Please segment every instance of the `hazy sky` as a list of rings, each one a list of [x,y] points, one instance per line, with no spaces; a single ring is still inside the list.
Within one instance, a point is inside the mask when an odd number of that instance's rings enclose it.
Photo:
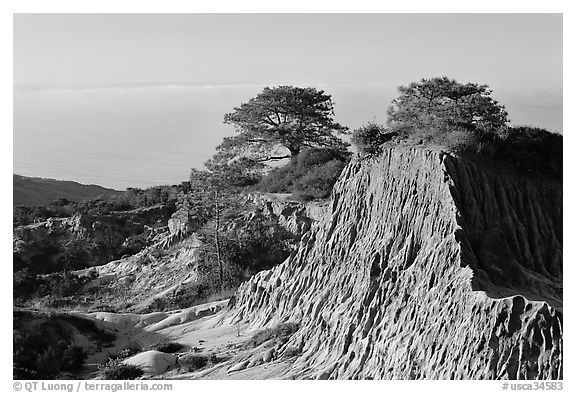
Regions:
[[[446,75],[462,82],[486,83],[494,90],[494,96],[508,108],[512,124],[529,124],[562,132],[562,16],[558,14],[77,14],[17,14],[14,19],[14,172],[26,175],[68,179],[120,188],[181,182],[187,176],[190,167],[200,167],[223,137],[235,131],[222,123],[223,115],[260,92],[263,87],[284,84],[320,87],[333,96],[337,120],[352,129],[374,119],[384,123],[386,109],[398,86],[427,77]]]

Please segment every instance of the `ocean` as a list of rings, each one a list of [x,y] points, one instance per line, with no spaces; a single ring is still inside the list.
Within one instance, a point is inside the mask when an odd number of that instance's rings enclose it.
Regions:
[[[164,184],[177,184],[187,179],[191,168],[202,168],[203,163],[212,156],[224,136],[234,135],[233,126],[223,124],[223,115],[258,94],[264,86],[256,85],[160,85],[156,86],[105,87],[81,89],[15,89],[14,94],[14,172],[21,175],[69,180],[87,184],[96,184],[121,190],[127,187],[145,187]],[[386,107],[396,94],[394,87],[349,86],[318,86],[333,96],[336,120],[352,129],[370,121],[384,123]],[[506,93],[498,97],[507,108],[514,123],[535,125],[561,131],[562,111],[557,99],[532,101],[517,93]]]

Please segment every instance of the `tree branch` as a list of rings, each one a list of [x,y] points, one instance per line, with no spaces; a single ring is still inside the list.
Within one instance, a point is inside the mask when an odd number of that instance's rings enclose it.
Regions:
[[[273,121],[270,117],[271,116],[266,115],[266,119],[263,119],[264,122],[274,127],[279,127],[280,125],[280,121],[277,123]]]
[[[257,142],[268,143],[273,141],[266,139],[259,139],[243,138],[242,141],[246,142],[250,142],[259,143]]]
[[[285,155],[283,156],[269,156],[257,159],[253,159],[253,161],[257,162],[261,162],[279,160],[289,158],[291,158],[291,155]]]

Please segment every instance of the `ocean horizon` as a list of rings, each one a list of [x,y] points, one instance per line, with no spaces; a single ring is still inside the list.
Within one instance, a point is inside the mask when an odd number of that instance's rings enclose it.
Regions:
[[[88,88],[14,88],[14,173],[25,176],[69,180],[85,184],[95,184],[119,190],[134,187],[143,188],[158,185],[178,184],[188,179],[191,168],[203,169],[203,163],[215,153],[215,148],[225,136],[231,136],[235,132],[232,126],[223,124],[223,115],[258,94],[265,85],[255,84],[191,85],[181,84],[133,86],[99,86]],[[371,121],[384,123],[386,109],[389,103],[397,94],[395,87],[382,85],[315,84],[333,97],[336,120],[352,130]],[[562,132],[562,91],[522,92],[496,87],[493,94],[507,107],[512,124],[526,124]]]

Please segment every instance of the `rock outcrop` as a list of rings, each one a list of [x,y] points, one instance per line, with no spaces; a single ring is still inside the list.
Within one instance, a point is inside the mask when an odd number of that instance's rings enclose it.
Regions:
[[[144,311],[170,308],[171,302],[176,302],[171,308],[178,308],[180,303],[190,304],[196,300],[199,281],[202,277],[199,271],[199,258],[198,254],[202,244],[195,235],[180,242],[170,250],[164,252],[161,245],[151,246],[132,256],[76,272],[79,276],[94,277],[82,290],[77,296],[89,295],[84,302],[84,306],[91,304],[92,309],[98,304],[108,304],[112,309],[119,310]]]
[[[171,212],[166,206],[158,205],[152,207],[140,208],[128,211],[119,211],[99,216],[79,215],[63,218],[50,218],[46,221],[14,228],[13,245],[14,265],[16,270],[26,267],[37,273],[48,273],[64,269],[101,265],[126,255],[135,254],[154,242],[157,236],[168,230],[167,222]],[[74,266],[64,266],[70,263]]]
[[[214,286],[214,262],[201,251],[207,247],[196,233],[190,234],[187,220],[173,216],[168,222],[168,230],[155,238],[156,242],[136,254],[112,261],[106,264],[76,271],[78,276],[92,279],[76,295],[77,300],[82,300],[82,307],[92,309],[107,305],[106,309],[121,311],[143,312],[171,309],[190,306],[210,295],[209,286]],[[246,208],[240,219],[230,222],[223,232],[232,231],[242,231],[242,225],[251,222],[266,222],[268,236],[274,236],[278,243],[285,242],[287,250],[295,248],[301,236],[310,229],[313,222],[321,217],[325,203],[305,203],[293,201],[276,201],[273,196],[260,195],[247,199]],[[274,261],[277,265],[290,253],[286,251]]]
[[[299,246],[284,263],[254,276],[237,291],[232,313],[232,322],[248,323],[256,329],[293,321],[300,328],[278,352],[297,349],[301,351],[284,378],[348,379],[562,379],[562,185],[497,171],[486,164],[434,150],[397,148],[386,150],[378,157],[353,160],[343,172],[333,191],[331,203],[322,220],[312,224]]]
[[[250,203],[254,204],[257,208],[255,214],[262,214],[274,220],[278,226],[283,228],[295,237],[299,238],[305,233],[309,231],[314,223],[320,221],[325,214],[328,203],[324,201],[303,202],[293,200],[290,194],[279,194],[262,193],[258,194],[253,194],[250,199]]]

